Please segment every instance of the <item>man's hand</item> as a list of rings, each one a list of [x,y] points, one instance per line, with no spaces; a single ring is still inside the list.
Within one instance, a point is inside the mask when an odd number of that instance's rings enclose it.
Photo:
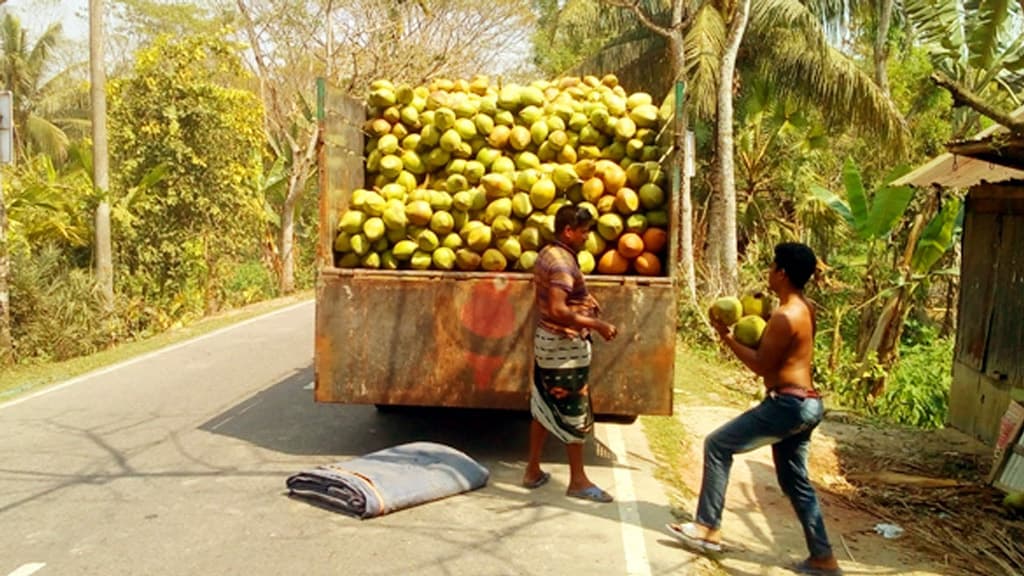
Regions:
[[[618,332],[617,328],[613,325],[607,322],[601,321],[599,325],[596,328],[597,332],[607,341],[611,341],[616,337]]]
[[[709,309],[708,317],[711,324],[718,334],[723,338],[730,333],[730,327],[725,324],[713,314],[712,310]]]

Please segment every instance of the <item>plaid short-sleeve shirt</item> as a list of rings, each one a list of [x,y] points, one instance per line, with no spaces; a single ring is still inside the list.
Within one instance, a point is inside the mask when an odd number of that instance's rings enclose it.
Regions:
[[[553,332],[571,337],[585,336],[587,331],[559,324],[551,312],[550,291],[552,287],[564,290],[567,294],[567,303],[578,312],[596,315],[597,304],[587,290],[583,275],[580,269],[573,250],[563,243],[557,241],[541,249],[534,266],[535,302],[539,316],[539,325]]]

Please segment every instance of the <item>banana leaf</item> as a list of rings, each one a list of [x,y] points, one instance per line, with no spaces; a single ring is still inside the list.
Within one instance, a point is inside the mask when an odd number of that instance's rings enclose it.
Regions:
[[[962,222],[962,204],[957,198],[946,202],[940,211],[925,228],[915,248],[911,262],[913,272],[923,274],[932,268],[942,257],[951,246],[958,227],[956,222]]]
[[[852,159],[847,159],[843,169],[842,177],[846,191],[849,210],[852,216],[852,221],[848,220],[858,235],[864,237],[868,236],[868,202],[859,170]]]

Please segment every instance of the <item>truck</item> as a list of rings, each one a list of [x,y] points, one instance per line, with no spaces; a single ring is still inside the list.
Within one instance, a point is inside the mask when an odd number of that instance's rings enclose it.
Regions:
[[[532,339],[535,322],[532,274],[519,272],[466,272],[435,270],[388,270],[338,267],[334,244],[340,216],[352,200],[352,192],[366,185],[364,149],[367,105],[320,80],[317,85],[319,201],[318,273],[315,300],[315,401],[321,403],[372,404],[381,409],[404,406],[528,410],[533,366]],[[587,275],[587,286],[602,305],[603,317],[619,327],[619,337],[609,343],[595,337],[590,391],[595,415],[605,421],[631,421],[641,414],[668,415],[672,412],[678,289],[672,276]]]

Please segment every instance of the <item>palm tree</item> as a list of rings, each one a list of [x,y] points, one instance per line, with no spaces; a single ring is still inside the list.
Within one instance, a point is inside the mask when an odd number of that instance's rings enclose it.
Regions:
[[[34,44],[29,43],[27,33],[16,16],[7,13],[0,24],[0,80],[5,90],[12,91],[14,102],[15,143],[18,156],[24,157],[33,152],[42,152],[59,159],[66,157],[69,138],[53,115],[64,109],[73,70],[67,69],[50,76],[53,53],[62,38],[61,25],[56,23],[47,28]],[[74,122],[72,118],[66,118],[69,123]]]
[[[872,134],[892,149],[902,149],[907,139],[903,119],[890,99],[848,56],[828,44],[823,22],[830,18],[827,10],[814,11],[798,0],[753,0],[746,33],[739,56],[739,77],[765,78],[774,84],[782,97],[790,98],[820,112],[825,121],[835,128],[852,127]],[[723,57],[729,25],[733,21],[737,3],[718,0],[640,0],[636,2],[606,0],[602,10],[596,10],[588,0],[568,0],[560,12],[561,19],[571,22],[591,20],[594,29],[608,38],[593,55],[584,55],[579,71],[601,70],[617,72],[625,85],[658,93],[666,92],[665,80],[674,76],[664,70],[671,59],[666,53],[670,39],[652,31],[651,23],[664,26],[673,11],[683,10],[688,16],[683,33],[685,51],[688,115],[711,120],[718,108],[720,87],[732,85],[733,77],[722,78],[722,67],[728,60]],[[720,118],[720,146],[731,146],[732,119]],[[734,190],[725,189],[718,192],[726,206]],[[711,223],[708,230],[723,231],[727,225]],[[727,239],[711,239],[711,245],[722,245]],[[721,264],[722,252],[710,255]],[[728,278],[719,284],[734,284],[734,279]]]

